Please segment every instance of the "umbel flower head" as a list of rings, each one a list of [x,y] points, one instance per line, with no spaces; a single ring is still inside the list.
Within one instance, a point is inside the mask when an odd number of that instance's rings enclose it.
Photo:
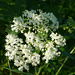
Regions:
[[[23,71],[23,69],[29,70],[29,64],[33,65],[31,66],[36,66],[41,63],[40,60],[43,59],[41,60],[46,62],[44,63],[47,63],[56,56],[60,56],[61,52],[58,51],[59,46],[60,47],[62,47],[67,44],[65,43],[66,41],[64,37],[63,39],[63,36],[57,33],[56,30],[57,30],[59,26],[59,22],[58,22],[56,17],[55,17],[53,13],[45,12],[44,12],[41,10],[30,10],[32,11],[25,10],[22,15],[21,17],[15,17],[13,20],[13,25],[12,23],[11,28],[12,32],[14,31],[16,33],[12,34],[14,33],[7,33],[9,34],[6,37],[6,41],[5,39],[6,43],[5,48],[7,52],[6,53],[5,55],[9,57],[8,58],[9,60],[13,60],[14,61],[14,65],[18,67],[19,70]]]

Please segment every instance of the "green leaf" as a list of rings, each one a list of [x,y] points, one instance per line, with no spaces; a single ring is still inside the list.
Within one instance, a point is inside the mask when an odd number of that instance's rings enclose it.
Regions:
[[[12,0],[0,0],[0,1],[7,2],[12,2]]]
[[[65,51],[59,50],[60,52],[72,59],[75,58],[69,54]]]
[[[49,63],[53,66],[55,70],[57,69],[52,60],[50,60]]]
[[[15,0],[15,2],[12,2],[11,0],[7,1],[9,0],[5,1],[1,0],[0,3],[0,20],[8,21],[12,21],[13,17],[16,16],[21,16],[21,13],[26,9],[25,0],[20,1],[22,0]],[[8,2],[10,1],[10,3]]]
[[[70,72],[72,73],[68,74],[69,75],[75,75],[75,72]]]
[[[37,52],[39,55],[40,51],[41,50],[36,50],[36,54]]]
[[[21,74],[30,75],[34,75],[30,73],[26,73],[15,69],[11,71]]]
[[[6,32],[10,34],[18,34],[20,32],[16,33],[16,32],[11,30],[11,26],[10,25],[5,29],[5,33]]]
[[[70,16],[65,23],[66,24],[60,25],[60,28],[64,28],[62,29],[65,30],[70,33],[73,33],[75,30],[75,22]]]
[[[0,72],[0,75],[4,73]]]
[[[34,75],[30,73],[25,73],[25,72],[14,69],[13,70],[8,68],[4,66],[1,66],[0,64],[0,68],[1,67],[5,69],[12,71],[10,72],[15,72],[21,74],[30,75]]]

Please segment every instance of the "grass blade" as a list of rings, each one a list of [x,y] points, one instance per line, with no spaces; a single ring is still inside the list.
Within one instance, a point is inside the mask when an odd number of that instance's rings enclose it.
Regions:
[[[14,69],[13,70],[8,68],[4,66],[1,66],[0,64],[0,68],[1,67],[10,71],[13,72],[21,74],[30,75],[34,75],[30,73],[27,73]]]
[[[55,75],[58,75],[60,71],[66,62],[69,58],[70,57],[66,57],[66,58],[63,63],[59,68]],[[75,47],[71,50],[70,54],[72,54],[74,52],[75,48]]]

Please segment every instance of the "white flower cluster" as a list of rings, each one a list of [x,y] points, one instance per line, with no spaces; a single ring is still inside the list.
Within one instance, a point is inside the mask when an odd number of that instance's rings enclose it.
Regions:
[[[15,17],[13,21],[13,23],[15,24],[11,25],[12,31],[15,30],[13,31],[18,32],[18,30],[20,30],[22,34],[23,32],[26,28],[32,29],[31,28],[35,29],[39,28],[40,25],[42,25],[46,31],[50,30],[51,29],[55,31],[57,28],[58,30],[59,22],[58,23],[57,18],[52,14],[54,13],[47,13],[40,10],[38,10],[39,14],[37,14],[37,11],[33,10],[30,11],[26,10],[25,11],[23,15],[22,13],[22,17],[18,17],[18,18]],[[51,23],[51,24],[50,25],[50,23]]]
[[[19,70],[23,70],[24,67],[26,70],[29,70],[29,68],[27,64],[30,63],[32,63],[33,66],[38,66],[36,65],[40,63],[40,55],[34,52],[33,54],[32,52],[33,50],[30,44],[26,45],[27,44],[22,44],[23,42],[21,38],[20,40],[17,36],[17,35],[8,34],[6,38],[8,39],[6,39],[6,43],[5,47],[7,51],[6,56],[10,57],[9,58],[9,60],[14,60],[14,64],[18,67],[19,67]]]
[[[58,47],[66,45],[66,43],[65,40],[66,42],[65,37],[64,39],[62,35],[61,37],[61,35],[57,33],[55,35],[52,31],[52,34],[49,36],[53,39],[51,40],[54,41],[57,45]]]
[[[18,67],[19,70],[23,71],[23,69],[29,70],[29,64],[33,64],[31,65],[36,66],[39,64],[40,64],[40,59],[41,57],[43,61],[44,60],[47,64],[48,63],[50,59],[54,58],[55,56],[59,56],[61,54],[58,50],[58,47],[62,47],[67,44],[65,43],[66,41],[64,37],[57,33],[54,33],[59,26],[59,22],[58,22],[56,17],[52,14],[54,13],[51,13],[47,12],[49,13],[44,12],[41,10],[30,10],[32,11],[25,10],[23,14],[22,13],[22,17],[15,17],[13,21],[14,24],[12,25],[11,26],[12,33],[14,31],[16,32],[13,34],[8,34],[6,37],[6,43],[5,48],[7,52],[6,51],[6,56],[8,56],[9,60],[14,60],[14,65]],[[19,33],[23,35],[25,37],[21,38],[18,35]],[[24,41],[22,40],[25,39]],[[15,34],[16,33],[18,34]]]

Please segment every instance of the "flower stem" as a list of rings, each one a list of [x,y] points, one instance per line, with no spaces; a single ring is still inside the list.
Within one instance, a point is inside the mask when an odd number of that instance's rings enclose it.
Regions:
[[[55,75],[58,75],[60,71],[66,62],[69,58],[70,57],[66,57],[66,58],[63,63],[58,70]],[[72,54],[74,52],[75,48],[75,47],[71,50],[70,54]]]
[[[11,69],[10,66],[9,60],[8,59],[8,64],[9,68],[10,70]],[[10,74],[8,75],[12,75],[12,74],[11,70],[10,71]]]

